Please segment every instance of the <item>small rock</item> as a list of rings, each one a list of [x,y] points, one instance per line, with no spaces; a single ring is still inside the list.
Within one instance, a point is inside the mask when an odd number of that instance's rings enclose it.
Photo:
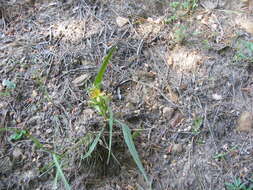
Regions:
[[[245,29],[245,31],[251,34],[253,34],[253,19],[249,19],[241,18],[241,17],[237,19],[236,22],[237,23],[244,29]]]
[[[34,169],[33,169],[26,171],[20,176],[22,181],[24,182],[28,182],[34,179],[38,176],[38,172]]]
[[[211,10],[216,8],[218,5],[218,3],[208,0],[206,0],[202,2],[202,6],[206,9],[207,9]]]
[[[134,110],[135,108],[133,104],[129,102],[125,104],[127,105],[124,107],[128,110]]]
[[[31,96],[33,98],[37,97],[38,95],[37,91],[35,90],[33,90]]]
[[[201,20],[203,17],[203,15],[197,15],[196,19],[199,20]]]
[[[6,109],[6,108],[8,105],[8,103],[6,102],[0,102],[0,109]]]
[[[212,95],[212,97],[213,99],[219,101],[217,100],[222,100],[222,96],[220,94],[216,94],[216,93]]]
[[[12,154],[14,159],[17,160],[19,160],[22,156],[23,154],[21,149],[17,147],[16,147],[13,152]]]
[[[176,111],[173,115],[169,123],[171,124],[169,125],[173,128],[178,126],[184,119],[184,117],[180,111]]]
[[[122,27],[128,23],[130,21],[126,18],[122,17],[117,17],[116,20],[117,25],[120,27]]]
[[[238,120],[238,122],[236,130],[240,132],[253,132],[253,113],[251,112],[246,111],[242,113]]]
[[[52,128],[50,128],[46,130],[47,135],[48,134],[51,134],[53,132]]]
[[[162,111],[163,112],[163,116],[167,119],[170,120],[171,119],[173,115],[175,110],[173,109],[175,108],[168,107],[164,107]]]
[[[171,152],[175,154],[177,154],[182,153],[184,149],[183,150],[183,145],[181,144],[174,144],[172,147],[172,151]]]

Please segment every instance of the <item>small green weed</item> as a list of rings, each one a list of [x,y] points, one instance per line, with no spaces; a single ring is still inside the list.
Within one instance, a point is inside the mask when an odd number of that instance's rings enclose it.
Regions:
[[[253,42],[243,40],[239,40],[237,44],[235,45],[237,46],[236,49],[236,54],[234,56],[234,61],[237,62],[243,62],[241,61],[246,62],[253,63]]]
[[[199,134],[201,129],[201,127],[203,123],[203,118],[199,117],[197,117],[193,122],[192,132],[195,134]]]
[[[176,10],[181,9],[189,11],[195,10],[198,6],[198,0],[185,0],[184,2],[180,2],[176,1],[171,2],[170,5],[172,8]]]
[[[124,140],[132,157],[143,176],[146,181],[149,185],[151,189],[151,184],[146,173],[134,144],[133,139],[130,128],[125,124],[119,120],[115,118],[114,117],[113,113],[110,106],[110,98],[108,95],[101,91],[103,76],[110,61],[114,52],[116,51],[116,47],[113,47],[109,52],[107,56],[105,57],[98,73],[96,77],[92,87],[89,91],[90,103],[91,106],[96,109],[99,115],[103,116],[103,117],[108,123],[109,137],[108,150],[108,155],[107,162],[109,162],[111,151],[113,131],[113,127],[117,125],[121,129],[123,134]],[[87,153],[81,158],[84,159],[90,156],[95,149],[99,141],[102,136],[105,129],[106,128],[102,128],[96,136],[95,138],[89,147]]]
[[[182,3],[178,2],[174,1],[175,2],[171,2],[170,5],[172,8],[176,9],[180,8],[181,4]]]
[[[174,1],[170,3],[170,7],[174,10],[172,10],[172,15],[168,17],[165,21],[165,24],[169,24],[174,22],[186,15],[197,8],[198,6],[198,0],[186,0],[183,2]]]
[[[202,41],[202,42],[204,49],[209,50],[211,49],[211,46],[208,40],[206,39]]]
[[[184,43],[188,35],[186,26],[182,25],[183,26],[177,26],[175,31],[173,35],[173,39],[176,43],[180,44]]]
[[[16,86],[17,85],[13,82],[9,80],[3,80],[2,82],[2,86],[6,88],[1,91],[3,92],[0,92],[0,96],[10,96],[13,91],[15,90]]]
[[[61,165],[60,165],[58,156],[56,154],[52,154],[54,163],[55,163],[56,171],[55,183],[54,186],[57,187],[57,183],[58,179],[59,176],[62,180],[64,184],[66,190],[71,190],[71,188],[65,177],[63,172],[61,168]]]
[[[252,184],[248,186],[246,186],[246,183],[243,183],[240,178],[235,179],[232,183],[225,183],[227,190],[253,190],[253,184]]]
[[[17,131],[9,137],[11,141],[12,140],[20,140],[24,137],[26,137],[24,136],[28,133],[27,132],[26,130],[19,130],[21,131]]]
[[[13,82],[9,80],[3,80],[2,84],[4,87],[5,85],[7,89],[15,89],[16,88],[16,84]]]
[[[225,152],[219,153],[213,156],[214,159],[225,159],[226,156],[230,153],[236,150],[237,148],[237,146],[235,146],[229,149],[229,150]]]
[[[188,11],[190,11],[195,10],[198,6],[198,0],[188,0],[182,3],[182,7]]]
[[[173,15],[169,17],[165,20],[165,24],[169,24],[174,22],[178,19],[177,15]]]

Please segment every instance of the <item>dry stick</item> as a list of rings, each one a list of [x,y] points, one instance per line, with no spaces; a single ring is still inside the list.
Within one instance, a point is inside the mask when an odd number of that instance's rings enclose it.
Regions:
[[[215,116],[213,120],[212,124],[209,123],[206,117],[207,113],[206,115],[207,105],[205,108],[205,121],[207,121],[209,130],[215,146],[216,152],[218,150],[217,145],[214,139],[214,134],[212,129],[214,126],[217,118],[217,114],[220,108],[221,104],[219,104],[219,106],[215,114]]]
[[[54,60],[54,56],[52,55],[48,55],[50,56],[49,61],[49,66],[48,70],[46,74],[46,78],[44,82],[44,85],[46,85],[48,81],[49,75],[52,69],[52,67]]]
[[[137,50],[137,56],[138,56],[142,48],[144,39],[141,39],[140,43]]]

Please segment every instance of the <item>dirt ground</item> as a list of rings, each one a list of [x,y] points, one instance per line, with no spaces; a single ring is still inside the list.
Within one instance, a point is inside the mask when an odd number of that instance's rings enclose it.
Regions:
[[[55,180],[56,172],[51,154],[45,148],[61,155],[61,167],[72,189],[140,190],[147,189],[143,178],[136,167],[129,153],[119,130],[115,129],[113,136],[113,152],[117,160],[111,159],[108,165],[106,161],[108,152],[103,143],[108,139],[105,135],[91,158],[84,160],[80,158],[88,148],[79,142],[88,132],[97,133],[104,122],[89,105],[87,90],[90,87],[103,58],[112,46],[118,47],[108,67],[103,84],[104,91],[111,95],[111,105],[116,116],[129,125],[135,136],[134,140],[142,161],[155,190],[231,190],[227,183],[233,184],[239,178],[247,190],[253,190],[253,44],[253,1],[227,0],[176,1],[144,0],[133,1],[127,0],[96,0],[36,1],[34,5],[30,1],[12,0],[0,2],[0,154],[0,189],[64,189],[63,182]],[[30,138],[14,131],[14,128],[26,131],[41,142],[45,149],[39,148]],[[233,188],[239,190],[244,188]]]

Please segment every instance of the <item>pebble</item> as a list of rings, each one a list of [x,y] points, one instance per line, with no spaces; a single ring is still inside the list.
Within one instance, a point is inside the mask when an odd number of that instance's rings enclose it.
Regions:
[[[116,20],[117,25],[120,27],[122,27],[128,23],[130,21],[126,18],[122,17],[117,17]]]
[[[172,153],[177,154],[182,153],[184,149],[182,144],[174,144],[172,147]]]
[[[21,158],[23,154],[21,149],[17,147],[13,150],[13,151],[12,155],[15,160],[17,160]]]
[[[251,132],[252,134],[253,130],[253,113],[251,112],[246,111],[242,113],[239,118],[237,124],[236,130],[239,132]]]
[[[174,108],[168,107],[164,107],[162,111],[163,113],[164,118],[168,119],[169,121],[172,117],[174,112]]]

